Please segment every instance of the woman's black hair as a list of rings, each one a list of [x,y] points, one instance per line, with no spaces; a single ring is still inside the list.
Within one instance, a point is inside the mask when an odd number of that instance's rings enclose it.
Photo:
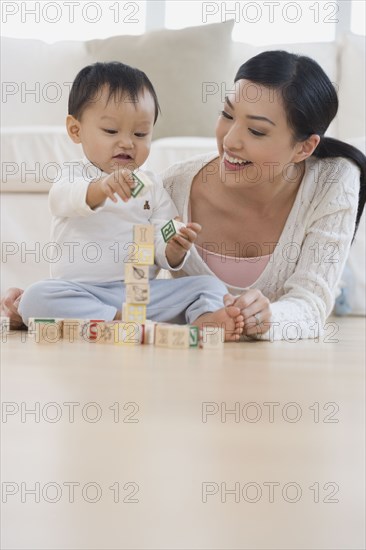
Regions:
[[[96,99],[104,86],[107,85],[109,89],[108,101],[113,97],[123,99],[134,102],[138,101],[138,95],[145,90],[149,92],[153,98],[155,106],[155,112],[154,125],[157,120],[160,108],[155,90],[151,82],[143,71],[142,71],[117,61],[104,63],[98,62],[85,67],[78,73],[72,85],[69,97],[68,106],[68,113],[78,119],[80,119],[85,108]]]
[[[355,229],[356,232],[364,208],[366,196],[366,156],[356,148],[342,141],[328,137],[323,136],[338,110],[338,100],[335,88],[319,64],[309,57],[294,54],[284,51],[278,50],[263,52],[251,58],[239,68],[234,81],[245,79],[280,92],[287,116],[288,123],[292,130],[296,141],[304,141],[313,134],[320,135],[320,141],[313,153],[315,157],[324,158],[344,157],[354,162],[360,169],[360,183],[358,207]]]

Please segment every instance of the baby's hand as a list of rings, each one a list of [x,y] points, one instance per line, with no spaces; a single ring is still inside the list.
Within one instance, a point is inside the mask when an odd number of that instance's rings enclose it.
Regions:
[[[166,256],[171,267],[175,267],[181,263],[188,250],[192,247],[193,244],[196,240],[198,235],[202,229],[201,225],[197,223],[192,222],[187,224],[186,223],[186,227],[182,227],[179,231],[179,233],[173,236],[169,241],[166,248]]]
[[[176,250],[181,250],[188,251],[196,240],[198,235],[202,229],[201,225],[197,223],[191,222],[192,223],[187,223],[185,227],[180,228],[178,233],[171,238],[167,246],[172,245],[174,246]]]
[[[10,328],[15,329],[26,328],[18,311],[18,306],[21,298],[24,291],[18,288],[9,288],[1,299],[1,316],[5,316],[10,318]]]
[[[115,203],[118,201],[116,194],[125,202],[129,200],[131,196],[131,190],[135,187],[135,182],[131,174],[132,174],[131,170],[124,168],[120,168],[107,176],[101,179],[99,183],[101,191]]]

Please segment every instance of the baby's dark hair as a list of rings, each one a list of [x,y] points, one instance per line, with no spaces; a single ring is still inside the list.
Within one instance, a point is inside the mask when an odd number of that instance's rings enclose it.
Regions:
[[[153,98],[155,106],[155,110],[154,125],[157,119],[160,109],[156,93],[152,84],[144,72],[117,61],[103,63],[99,62],[84,67],[77,75],[72,85],[69,97],[68,106],[68,114],[79,120],[83,112],[88,105],[94,101],[104,86],[108,86],[109,90],[108,102],[112,98],[122,100],[127,97],[129,101],[136,102],[140,93],[146,90],[150,93]]]

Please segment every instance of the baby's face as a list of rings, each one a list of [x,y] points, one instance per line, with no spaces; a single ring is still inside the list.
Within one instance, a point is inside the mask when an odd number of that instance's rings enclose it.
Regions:
[[[146,160],[150,151],[155,112],[155,106],[153,98],[150,93],[146,90],[138,95],[137,101],[133,102],[130,97],[116,98],[112,97],[108,102],[108,87],[104,87],[98,94],[96,99],[85,109],[79,121],[72,120],[78,125],[77,131],[78,141],[82,146],[88,160],[105,172],[110,173],[123,166],[132,170],[142,165]],[[70,136],[70,124],[68,116],[68,128]]]

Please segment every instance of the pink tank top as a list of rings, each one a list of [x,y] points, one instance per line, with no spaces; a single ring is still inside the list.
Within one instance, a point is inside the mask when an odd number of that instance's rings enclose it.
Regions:
[[[195,244],[197,251],[203,260],[214,274],[225,283],[232,286],[243,288],[251,286],[263,272],[269,261],[271,254],[257,257],[245,258],[240,258],[233,256],[227,256],[209,251]]]

